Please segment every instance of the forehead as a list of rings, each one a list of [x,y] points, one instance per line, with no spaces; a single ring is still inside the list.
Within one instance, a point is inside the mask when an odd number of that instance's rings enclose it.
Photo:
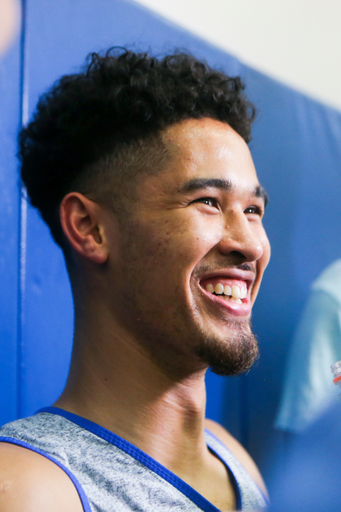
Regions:
[[[242,138],[228,124],[207,118],[198,120],[191,119],[174,125],[166,129],[162,135],[164,143],[171,157],[169,166],[161,173],[163,181],[167,187],[182,187],[184,182],[194,179],[217,179],[228,180],[232,185],[234,189],[243,189],[254,190],[258,183],[256,172],[248,146]]]

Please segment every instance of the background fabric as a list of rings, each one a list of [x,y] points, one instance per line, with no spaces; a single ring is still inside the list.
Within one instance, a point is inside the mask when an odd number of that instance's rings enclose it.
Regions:
[[[271,512],[299,512],[303,511],[316,512],[332,512],[340,509],[341,491],[340,485],[341,475],[341,467],[339,461],[339,449],[341,442],[341,432],[340,428],[341,416],[340,404],[333,404],[317,421],[310,425],[302,435],[296,437],[288,444],[284,467],[269,477],[269,488],[272,498]]]
[[[337,260],[327,267],[313,283],[311,293],[304,310],[294,337],[287,366],[287,372],[284,384],[284,391],[276,424],[278,428],[294,432],[302,431],[318,418],[333,402],[337,402],[339,389],[333,382],[333,376],[330,366],[341,359],[341,260]]]

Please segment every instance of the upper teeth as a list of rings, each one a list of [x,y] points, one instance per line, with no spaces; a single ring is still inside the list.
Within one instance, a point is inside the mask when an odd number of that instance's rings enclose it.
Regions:
[[[241,302],[240,298],[241,299],[246,298],[247,292],[246,286],[239,287],[238,285],[233,285],[232,287],[228,285],[224,285],[221,283],[216,283],[214,286],[211,282],[206,285],[206,291],[219,295],[223,295],[237,300],[235,301]]]

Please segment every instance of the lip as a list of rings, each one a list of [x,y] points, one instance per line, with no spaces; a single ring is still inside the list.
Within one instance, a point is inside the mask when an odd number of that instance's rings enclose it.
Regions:
[[[224,311],[234,316],[250,316],[252,307],[251,300],[251,290],[256,277],[255,272],[236,269],[228,269],[222,270],[222,269],[207,273],[200,278],[198,283],[200,291],[207,300],[209,300],[211,305],[217,306]],[[218,295],[214,295],[206,290],[201,284],[204,281],[218,278],[227,279],[237,281],[242,281],[246,283],[247,289],[247,296],[243,300],[242,304],[238,304],[231,301],[227,301],[222,297]]]

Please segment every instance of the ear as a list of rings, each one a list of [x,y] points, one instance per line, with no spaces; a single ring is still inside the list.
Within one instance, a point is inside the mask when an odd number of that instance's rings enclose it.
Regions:
[[[100,264],[104,263],[108,257],[108,247],[105,235],[104,228],[101,223],[101,212],[103,211],[99,204],[87,198],[83,195],[77,192],[71,192],[64,197],[60,206],[60,220],[64,233],[74,250],[85,258],[90,260],[95,263]]]

